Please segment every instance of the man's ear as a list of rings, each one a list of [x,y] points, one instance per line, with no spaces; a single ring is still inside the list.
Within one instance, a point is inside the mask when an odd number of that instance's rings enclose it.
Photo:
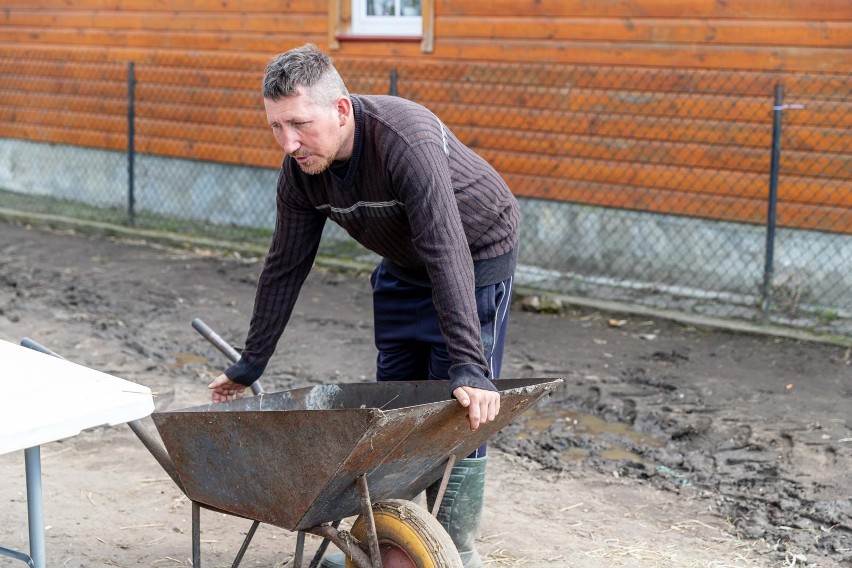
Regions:
[[[339,119],[339,125],[343,126],[347,123],[352,107],[352,103],[348,97],[340,97],[337,101],[337,106],[336,106]]]

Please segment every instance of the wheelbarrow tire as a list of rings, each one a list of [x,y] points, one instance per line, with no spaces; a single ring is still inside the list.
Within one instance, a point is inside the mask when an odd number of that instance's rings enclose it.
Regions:
[[[376,530],[385,568],[464,568],[461,559],[450,536],[437,520],[424,509],[416,504],[406,500],[391,499],[374,504],[373,513]],[[363,515],[358,517],[352,527],[351,532],[363,545],[368,555],[366,523]],[[346,558],[346,568],[357,568],[352,559]]]

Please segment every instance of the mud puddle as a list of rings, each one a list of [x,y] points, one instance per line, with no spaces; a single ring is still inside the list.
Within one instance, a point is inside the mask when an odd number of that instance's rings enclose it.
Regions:
[[[634,368],[608,380],[568,380],[565,386],[518,418],[491,441],[503,451],[526,457],[556,471],[579,473],[588,468],[607,475],[635,479],[676,494],[706,500],[708,509],[734,525],[740,539],[775,543],[779,556],[788,562],[789,550],[801,551],[797,561],[804,563],[810,553],[852,563],[852,493],[836,486],[836,481],[849,474],[850,445],[830,434],[826,426],[815,421],[805,428],[781,422],[772,424],[759,417],[744,415],[733,407],[707,401],[701,389],[686,385],[674,375],[657,375],[646,369]],[[795,473],[805,466],[819,463],[821,480],[809,480]]]
[[[580,462],[599,457],[607,460],[631,462],[653,468],[652,463],[634,450],[635,448],[664,446],[664,442],[661,438],[644,434],[633,429],[627,424],[619,422],[607,422],[600,417],[592,414],[550,407],[537,407],[526,413],[523,419],[523,427],[516,432],[515,439],[520,443],[537,443],[548,438],[553,440],[545,445],[551,446],[559,462]]]

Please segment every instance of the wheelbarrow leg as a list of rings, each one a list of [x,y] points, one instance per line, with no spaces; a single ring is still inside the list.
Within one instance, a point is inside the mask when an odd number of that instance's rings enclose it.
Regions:
[[[357,542],[348,531],[340,531],[328,524],[325,524],[305,529],[305,532],[330,540],[347,556],[353,561],[358,568],[373,568],[372,561],[364,551],[358,546]]]
[[[293,568],[302,568],[303,562],[303,556],[305,540],[305,531],[298,531],[297,536],[297,540],[296,547],[294,555]]]
[[[449,458],[438,490],[433,508],[431,512],[432,516],[436,518],[450,478],[450,474],[456,462],[456,455],[452,454]]]
[[[192,518],[192,564],[193,568],[201,568],[200,532],[200,507],[198,503],[191,500],[192,506],[191,514]]]
[[[328,538],[324,538],[320,544],[310,564],[309,563],[309,568],[317,568],[322,560],[330,542],[331,542]],[[331,526],[333,529],[337,529],[342,521],[337,519],[336,521],[332,522]]]
[[[241,562],[256,531],[260,524],[260,522],[255,520],[250,528],[232,565],[232,568],[237,568]]]
[[[196,501],[191,501],[192,505],[192,568],[201,568],[200,524],[200,519],[201,507]],[[254,520],[238,552],[232,565],[232,568],[238,568],[261,522]]]
[[[357,545],[357,541],[353,541],[351,533],[344,531],[338,531],[339,521],[335,521],[333,525],[326,524],[312,527],[303,531],[318,536],[324,539],[309,568],[315,568],[321,559],[329,540],[333,542],[345,555],[349,557],[358,568],[382,568],[382,561],[375,524],[372,512],[372,505],[367,484],[366,475],[356,477],[356,485],[359,493],[362,515],[366,521],[366,536],[363,540],[368,542],[370,552],[369,556]],[[300,564],[294,563],[294,568],[301,568]]]
[[[374,519],[367,481],[365,474],[356,478],[357,485],[360,496],[362,513],[366,521],[367,537],[369,547],[372,566],[374,568],[382,568],[382,559]]]

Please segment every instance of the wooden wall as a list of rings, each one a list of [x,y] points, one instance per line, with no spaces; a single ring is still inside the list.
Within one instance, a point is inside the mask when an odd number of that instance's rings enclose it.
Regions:
[[[434,52],[423,54],[419,42],[340,38],[333,56],[353,92],[388,93],[390,70],[398,71],[400,95],[425,104],[503,173],[519,196],[763,223],[768,180],[774,86],[783,84],[787,101],[805,108],[785,111],[779,218],[781,225],[852,233],[852,78],[852,4],[847,0],[690,0],[629,0],[618,2],[507,0],[435,0]],[[136,62],[136,147],[139,152],[275,168],[282,156],[267,130],[258,89],[263,67],[271,55],[310,41],[327,49],[331,0],[6,0],[0,15],[0,136],[121,150],[126,147],[127,61]]]

